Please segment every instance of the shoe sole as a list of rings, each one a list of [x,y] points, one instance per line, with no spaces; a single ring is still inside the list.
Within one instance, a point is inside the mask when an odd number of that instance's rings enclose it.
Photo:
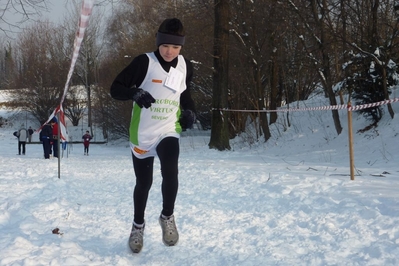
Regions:
[[[129,241],[128,240],[128,245],[130,250],[134,253],[136,253],[136,254],[141,252],[142,248],[143,247],[139,248],[132,248],[130,245]]]
[[[163,242],[165,246],[169,246],[169,247],[177,245],[179,240],[178,240],[174,243],[172,244],[167,242],[163,240]]]

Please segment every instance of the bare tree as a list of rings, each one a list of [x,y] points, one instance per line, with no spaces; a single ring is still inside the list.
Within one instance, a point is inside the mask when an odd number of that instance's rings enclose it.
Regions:
[[[331,65],[334,57],[334,49],[332,49],[334,42],[333,33],[331,25],[334,25],[334,10],[338,9],[336,5],[338,2],[331,3],[327,0],[312,0],[305,2],[301,1],[287,0],[289,7],[296,16],[295,20],[301,23],[297,25],[299,39],[303,44],[306,50],[308,57],[312,59],[314,68],[324,89],[325,93],[329,100],[331,105],[337,105],[335,94],[333,89],[334,83],[334,72]],[[338,135],[342,132],[342,128],[339,116],[338,110],[332,110],[332,114],[335,128]]]
[[[20,34],[18,43],[16,47],[17,52],[16,61],[17,68],[13,87],[10,89],[11,101],[8,103],[16,108],[30,112],[40,123],[44,122],[59,103],[60,98],[63,90],[66,70],[68,67],[68,62],[64,56],[64,47],[55,42],[55,36],[62,34],[62,30],[55,28],[47,21],[41,21],[32,25]]]
[[[83,97],[82,99],[82,95],[84,95],[84,91],[81,86],[71,86],[73,87],[69,87],[67,95],[64,101],[64,110],[65,116],[69,118],[69,119],[72,123],[73,126],[78,126],[79,122],[82,118],[86,110],[87,105],[87,101]]]
[[[7,37],[14,33],[18,30],[23,23],[31,19],[36,17],[41,14],[48,9],[47,4],[48,0],[2,0],[0,7],[0,32],[3,32]]]
[[[231,87],[231,95],[243,94],[243,100],[234,102],[235,106],[241,106],[237,109],[249,109],[262,110],[261,112],[253,113],[252,119],[257,130],[257,137],[263,135],[266,142],[271,136],[269,126],[267,113],[262,111],[270,108],[274,109],[278,106],[279,88],[279,76],[281,72],[280,58],[277,57],[281,52],[279,42],[285,32],[284,27],[284,20],[280,19],[281,15],[276,1],[241,1],[235,5],[232,5],[233,19],[231,30],[235,46],[231,45],[235,57],[230,59],[232,65],[236,65],[241,67],[232,68],[231,79],[235,79],[239,72],[244,73],[244,78],[241,83],[233,83],[237,86]],[[277,119],[276,112],[270,115],[272,123]]]
[[[104,38],[100,37],[104,34],[101,30],[101,18],[105,15],[100,12],[92,14],[90,21],[90,26],[86,30],[84,39],[81,47],[79,56],[75,71],[75,75],[78,77],[80,85],[83,84],[86,90],[87,99],[88,123],[88,127],[92,128],[92,91],[96,87],[98,82],[97,77],[97,72],[100,61],[101,56],[105,42],[104,43]]]
[[[0,52],[0,89],[12,88],[14,80],[13,79],[16,73],[15,60],[15,55],[14,48],[11,41],[4,41],[3,45],[0,47],[2,48]]]

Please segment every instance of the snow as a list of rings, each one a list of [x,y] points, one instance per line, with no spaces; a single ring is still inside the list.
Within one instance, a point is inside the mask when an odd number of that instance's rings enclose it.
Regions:
[[[58,160],[42,158],[42,147],[38,144],[28,144],[26,156],[17,156],[17,140],[12,134],[20,123],[0,129],[0,265],[169,265],[399,265],[399,171],[398,167],[399,143],[399,103],[392,103],[396,116],[392,120],[387,112],[378,127],[361,134],[356,132],[369,124],[359,113],[353,112],[355,164],[355,180],[350,180],[347,114],[346,110],[339,111],[344,130],[340,135],[336,134],[330,111],[290,112],[291,127],[283,131],[285,113],[280,113],[278,122],[270,127],[273,137],[267,143],[253,141],[254,133],[248,133],[231,141],[232,150],[222,152],[208,148],[209,132],[189,131],[182,136],[179,174],[180,184],[175,213],[180,239],[178,245],[173,247],[164,246],[161,239],[161,230],[157,220],[161,210],[160,174],[159,161],[155,159],[154,180],[146,211],[146,226],[143,251],[132,255],[127,244],[133,216],[132,194],[135,183],[131,155],[127,141],[110,142],[106,144],[91,144],[89,156],[83,156],[83,143],[74,143],[60,162],[60,180],[58,176]],[[319,96],[300,103],[298,107],[327,105],[327,100]],[[76,141],[81,138],[80,129],[70,129]],[[0,115],[4,117],[10,114],[1,108]],[[51,232],[58,227],[58,235]]]

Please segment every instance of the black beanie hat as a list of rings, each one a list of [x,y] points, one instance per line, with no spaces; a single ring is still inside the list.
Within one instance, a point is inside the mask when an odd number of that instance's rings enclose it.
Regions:
[[[183,46],[185,41],[184,30],[183,26],[180,20],[176,18],[173,18],[169,19],[165,19],[160,26],[156,35],[156,43],[157,47],[158,47],[163,44],[170,44],[179,45]]]

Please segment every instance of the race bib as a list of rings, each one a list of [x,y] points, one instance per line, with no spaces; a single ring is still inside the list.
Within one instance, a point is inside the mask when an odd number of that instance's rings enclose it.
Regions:
[[[183,80],[184,76],[184,74],[176,69],[172,67],[171,66],[167,79],[166,77],[165,83],[164,85],[169,88],[176,92],[178,92],[180,91],[182,87],[181,84]]]

